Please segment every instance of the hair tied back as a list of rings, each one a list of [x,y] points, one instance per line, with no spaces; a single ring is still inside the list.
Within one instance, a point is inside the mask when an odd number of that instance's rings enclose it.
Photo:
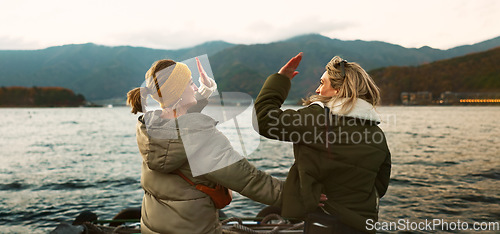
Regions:
[[[345,60],[342,60],[340,63],[341,71],[341,75],[344,80],[345,78],[345,64],[349,63]]]

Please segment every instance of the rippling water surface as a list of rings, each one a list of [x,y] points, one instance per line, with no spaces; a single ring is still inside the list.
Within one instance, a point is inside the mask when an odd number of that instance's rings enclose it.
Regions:
[[[140,170],[141,160],[136,143],[135,134],[136,116],[130,114],[128,108],[16,108],[12,109],[0,109],[1,123],[0,152],[0,233],[43,233],[51,230],[62,221],[71,222],[82,210],[90,210],[98,214],[100,219],[110,219],[123,208],[140,206],[143,192],[140,186]],[[500,221],[500,107],[380,107],[379,111],[385,122],[380,126],[385,131],[392,154],[393,166],[390,186],[387,194],[381,201],[380,221],[396,221],[402,218],[417,222],[427,219],[441,219],[467,222]],[[258,167],[283,180],[293,162],[291,144],[261,139],[259,147],[250,147],[248,159]],[[223,210],[230,216],[255,216],[264,206],[235,194],[235,200]],[[248,119],[239,120],[239,126],[248,130]],[[231,126],[222,126],[231,135]]]

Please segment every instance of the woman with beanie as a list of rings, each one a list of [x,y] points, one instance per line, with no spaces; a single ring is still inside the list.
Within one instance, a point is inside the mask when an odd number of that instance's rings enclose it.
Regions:
[[[328,233],[347,233],[374,232],[374,230],[367,230],[367,220],[378,221],[378,200],[386,193],[390,179],[391,157],[384,134],[378,126],[380,119],[374,109],[380,100],[379,90],[372,79],[359,64],[346,61],[336,56],[326,66],[315,95],[308,98],[304,103],[305,107],[297,110],[284,110],[280,109],[288,94],[292,78],[298,74],[296,70],[302,58],[302,52],[294,57],[275,74],[267,78],[256,100],[255,104],[258,126],[254,126],[262,136],[283,141],[293,141],[295,163],[291,168],[285,182],[282,201],[282,217],[306,219],[306,233],[327,233],[319,231],[328,229]],[[324,193],[328,198],[324,207],[318,208],[317,204],[320,193]]]
[[[217,122],[209,116],[199,113],[216,86],[215,81],[209,78],[197,59],[197,63],[200,74],[200,89],[191,81],[191,72],[185,64],[168,60],[159,60],[154,63],[145,75],[146,87],[133,89],[128,94],[127,102],[132,108],[132,113],[143,112],[146,97],[150,95],[161,106],[161,110],[149,111],[139,117],[137,124],[137,140],[139,149],[143,159],[142,167],[141,184],[145,192],[141,212],[141,233],[222,233],[217,208],[227,205],[227,191],[223,186],[264,204],[279,206],[281,201],[282,182],[257,169],[232,148],[227,138],[215,128]],[[225,199],[223,205],[219,204],[221,196]]]

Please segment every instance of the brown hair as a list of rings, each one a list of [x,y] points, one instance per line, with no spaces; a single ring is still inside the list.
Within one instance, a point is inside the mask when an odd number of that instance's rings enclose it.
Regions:
[[[127,94],[127,99],[126,104],[132,107],[131,113],[137,114],[137,112],[143,112],[142,104],[141,100],[146,98],[149,93],[145,87],[139,88],[140,87],[130,90]],[[145,78],[152,77],[156,80],[156,73],[159,71],[168,67],[176,64],[176,62],[172,60],[166,59],[162,59],[164,60],[159,60],[154,62],[150,68],[145,74]]]
[[[308,105],[316,101],[320,101],[324,103],[334,103],[341,99],[347,99],[342,104],[339,114],[348,114],[354,107],[358,98],[359,98],[368,102],[374,106],[377,106],[380,102],[380,92],[374,81],[360,65],[354,62],[348,62],[336,55],[325,67],[326,68],[332,88],[338,90],[338,94],[332,97],[328,97],[317,95],[313,95],[303,100],[303,105]],[[342,72],[342,66],[342,62],[344,67],[344,72]]]

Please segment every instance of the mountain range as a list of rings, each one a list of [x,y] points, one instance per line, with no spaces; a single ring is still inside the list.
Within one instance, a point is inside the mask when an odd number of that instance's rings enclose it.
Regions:
[[[416,66],[487,50],[500,46],[500,37],[475,44],[461,46],[446,50],[433,49],[429,47],[407,48],[398,45],[377,41],[345,41],[333,39],[316,34],[308,34],[281,41],[265,44],[240,45],[219,41],[208,42],[194,47],[176,50],[165,50],[126,46],[109,47],[90,43],[58,46],[40,50],[0,50],[0,86],[58,86],[71,89],[76,93],[83,94],[87,100],[95,101],[105,99],[124,98],[127,91],[140,85],[144,79],[144,74],[155,60],[166,58],[181,61],[198,55],[207,54],[220,91],[245,92],[255,97],[267,76],[278,71],[289,59],[300,51],[304,52],[304,57],[298,69],[300,73],[292,82],[292,89],[289,96],[289,100],[298,100],[314,91],[326,64],[333,56],[338,55],[349,61],[357,62],[368,71],[379,71],[380,68],[394,66]],[[392,81],[380,78],[381,87],[385,87],[383,83]],[[379,83],[377,75],[373,78]],[[465,84],[480,89],[472,84]]]

